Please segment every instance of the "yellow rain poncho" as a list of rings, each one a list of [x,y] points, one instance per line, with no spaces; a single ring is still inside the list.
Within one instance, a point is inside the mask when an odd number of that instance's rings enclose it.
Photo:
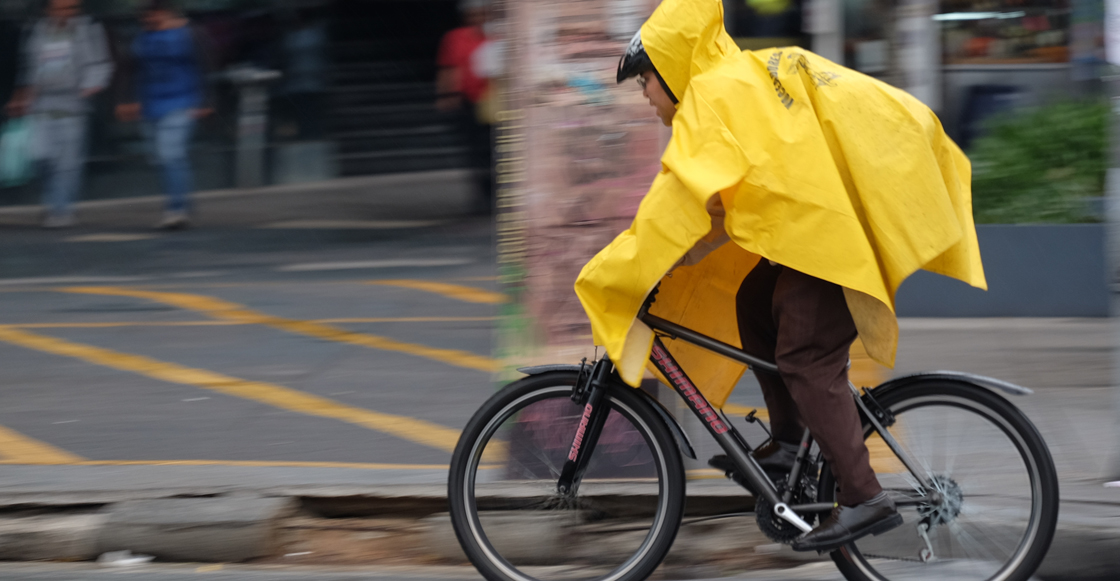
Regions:
[[[893,298],[902,281],[921,268],[986,288],[972,217],[969,162],[929,109],[909,94],[796,47],[741,52],[724,30],[721,0],[665,0],[640,30],[645,51],[679,102],[663,164],[631,227],[585,265],[574,287],[592,323],[595,342],[605,346],[627,384],[638,385],[651,348],[653,332],[635,317],[645,297],[659,282],[663,283],[652,313],[734,345],[739,346],[734,297],[742,280],[761,257],[842,286],[865,349],[874,360],[893,367],[898,335]],[[668,347],[712,403],[721,406],[745,369],[739,364],[675,340]],[[699,240],[716,236],[708,209],[716,195],[726,211],[724,227],[731,240],[694,266],[680,266],[665,276]]]

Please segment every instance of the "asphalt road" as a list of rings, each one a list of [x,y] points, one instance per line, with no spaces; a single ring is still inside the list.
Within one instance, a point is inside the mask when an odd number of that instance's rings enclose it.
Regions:
[[[389,223],[390,227],[286,229],[205,229],[159,234],[138,231],[0,229],[0,377],[6,405],[0,407],[0,457],[8,461],[118,462],[192,461],[423,465],[446,464],[457,433],[475,407],[494,390],[491,350],[498,301],[490,223],[478,220],[428,224]]]
[[[414,212],[411,221],[317,222],[314,228],[205,228],[172,233],[123,228],[46,231],[33,228],[0,228],[0,375],[6,404],[0,407],[0,463],[156,463],[182,461],[259,465],[430,469],[445,466],[459,429],[497,386],[492,348],[500,309],[491,223],[485,219],[429,221]],[[1037,395],[1016,400],[1040,426],[1066,479],[1099,480],[1111,462],[1112,396],[1109,386],[1111,330],[1107,320],[904,320],[897,368],[892,372],[856,358],[852,375],[857,384],[873,384],[896,373],[948,368],[994,376],[1036,389]],[[764,405],[749,373],[725,410],[735,414]],[[741,425],[753,442],[765,437],[759,429]],[[700,442],[701,459],[717,450],[705,440]]]
[[[0,464],[157,464],[186,461],[219,465],[347,467],[427,471],[447,465],[459,431],[477,407],[497,388],[499,362],[491,357],[502,299],[497,284],[492,224],[486,219],[430,219],[414,208],[408,218],[380,221],[320,220],[310,225],[288,220],[269,228],[206,227],[168,234],[135,228],[81,227],[63,232],[9,226],[0,232],[0,376],[6,405],[0,407]],[[738,391],[734,400],[744,408],[764,405],[756,388]],[[756,442],[765,436],[757,428],[750,434]]]

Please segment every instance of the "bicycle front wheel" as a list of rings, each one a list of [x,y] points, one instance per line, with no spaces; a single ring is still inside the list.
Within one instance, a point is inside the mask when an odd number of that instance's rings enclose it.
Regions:
[[[661,562],[673,542],[682,517],[685,492],[683,462],[671,432],[643,396],[628,388],[612,389],[607,395],[610,412],[578,491],[561,495],[556,485],[584,411],[570,397],[578,375],[574,372],[551,372],[525,378],[502,389],[479,410],[463,432],[452,459],[449,486],[450,517],[461,545],[474,566],[490,581],[569,580],[636,581],[646,578]]]
[[[1037,429],[1015,406],[994,392],[962,382],[932,379],[874,393],[880,404],[894,414],[897,423],[887,429],[913,461],[930,476],[935,494],[922,501],[918,483],[874,430],[864,425],[873,467],[883,488],[896,499],[905,524],[879,536],[865,537],[832,553],[832,558],[849,581],[899,581],[905,579],[951,579],[963,581],[1026,581],[1039,566],[1053,538],[1058,512],[1058,483],[1051,456]],[[830,470],[823,470],[820,491],[830,501],[835,488]]]

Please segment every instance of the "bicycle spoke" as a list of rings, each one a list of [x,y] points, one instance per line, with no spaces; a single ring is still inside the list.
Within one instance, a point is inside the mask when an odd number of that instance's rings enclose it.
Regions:
[[[954,522],[949,523],[948,528],[955,532],[956,536],[965,538],[967,541],[966,547],[970,547],[973,549],[977,549],[992,562],[999,563],[1004,562],[995,556],[987,547],[964,529],[959,522]]]
[[[1004,553],[1005,558],[1013,554],[1015,547],[1008,547],[1000,537],[1007,537],[1006,533],[998,532],[998,528],[995,530],[985,529],[976,531],[983,538],[991,542],[998,549]],[[962,519],[958,519],[957,524],[962,528],[970,527],[975,530],[981,528],[977,523]]]
[[[885,400],[897,419],[890,431],[913,463],[929,472],[931,496],[918,495],[919,484],[910,472],[879,474],[880,481],[898,502],[908,502],[899,507],[907,526],[857,541],[851,560],[863,563],[860,571],[877,571],[878,579],[941,578],[965,581],[1001,581],[1021,568],[1037,566],[1040,552],[1030,553],[1031,527],[1038,527],[1037,479],[1032,477],[1032,463],[1013,430],[1020,429],[1008,423],[1011,416],[993,411],[1004,403],[1000,400],[982,397],[986,391],[966,392],[960,397],[913,389],[905,396]],[[935,559],[926,563],[922,552],[926,547],[916,528],[924,521],[930,524],[928,545]],[[852,580],[861,575],[845,573]]]

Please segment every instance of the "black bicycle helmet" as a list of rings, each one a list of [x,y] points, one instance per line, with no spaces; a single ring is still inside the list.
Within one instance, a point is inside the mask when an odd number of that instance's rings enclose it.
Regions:
[[[659,83],[673,103],[678,103],[677,99],[656,69],[645,50],[639,31],[633,37],[619,62],[615,81],[620,84],[628,79],[642,74],[648,71],[653,71]]]

